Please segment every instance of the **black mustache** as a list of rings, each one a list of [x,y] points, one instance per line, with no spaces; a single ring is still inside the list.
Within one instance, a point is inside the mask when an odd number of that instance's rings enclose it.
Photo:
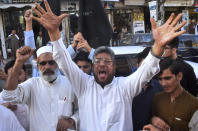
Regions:
[[[54,70],[48,69],[44,71],[43,74],[43,75],[50,74],[48,73],[53,74],[56,72],[52,71]]]

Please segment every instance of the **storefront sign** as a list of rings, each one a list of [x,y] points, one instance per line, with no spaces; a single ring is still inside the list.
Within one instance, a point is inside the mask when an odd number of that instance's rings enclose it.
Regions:
[[[152,1],[150,2],[149,3],[150,17],[155,19],[156,22],[157,20],[157,1]]]
[[[3,24],[2,15],[0,11],[0,31],[1,43],[3,58],[6,59],[7,59],[7,55],[6,51],[5,40],[4,33]]]
[[[185,30],[183,29],[188,30],[189,20],[189,14],[188,10],[182,10],[182,15],[183,13],[182,17],[182,21],[186,20],[184,21],[188,22],[183,26],[185,27],[182,27],[182,30]]]
[[[166,0],[166,3],[165,1],[164,6],[192,6],[194,4],[194,0]]]
[[[136,13],[136,11],[133,15],[133,30],[134,34],[139,33],[145,33],[144,17],[144,14],[142,13]]]
[[[125,0],[124,3],[126,5],[144,5],[145,4],[145,0]]]
[[[120,0],[100,0],[103,1],[117,1],[118,2]]]

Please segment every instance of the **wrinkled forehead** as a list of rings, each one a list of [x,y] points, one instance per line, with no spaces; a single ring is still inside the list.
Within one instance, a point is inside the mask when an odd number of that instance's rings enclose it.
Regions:
[[[95,57],[96,58],[108,58],[112,59],[111,55],[109,53],[105,52],[100,52],[102,53],[98,53]]]
[[[52,53],[46,52],[48,53],[44,53],[39,56],[37,60],[37,62],[46,61],[54,60],[53,59]]]

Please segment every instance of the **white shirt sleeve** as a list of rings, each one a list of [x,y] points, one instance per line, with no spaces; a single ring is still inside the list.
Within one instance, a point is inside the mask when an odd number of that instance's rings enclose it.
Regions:
[[[60,69],[69,80],[76,95],[78,97],[85,92],[87,86],[86,85],[87,82],[90,76],[81,71],[77,65],[73,62],[70,56],[70,55],[64,46],[62,39],[61,37],[59,40],[52,42],[53,52],[53,57],[56,62],[58,65]]]
[[[2,96],[3,100],[8,102],[15,103],[20,103],[27,104],[29,103],[30,95],[30,89],[33,85],[32,79],[29,79],[24,82],[18,85],[18,87],[14,90],[3,90],[2,92]]]
[[[0,131],[25,131],[24,129],[20,124],[13,112],[5,107],[1,105],[0,106],[0,119],[1,117],[0,122]]]
[[[122,87],[126,93],[128,97],[132,100],[134,96],[138,95],[141,91],[144,86],[145,88],[145,86],[153,77],[154,76],[160,71],[159,64],[160,59],[157,58],[151,55],[153,54],[149,53],[147,57],[144,60],[139,68],[134,73],[127,77],[126,78]]]
[[[74,58],[76,54],[75,50],[73,49],[72,45],[68,45],[70,46],[67,48],[67,50],[69,53],[72,59],[73,58]]]

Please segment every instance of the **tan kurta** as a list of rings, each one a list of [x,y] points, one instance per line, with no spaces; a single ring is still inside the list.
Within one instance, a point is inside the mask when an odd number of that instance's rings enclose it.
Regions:
[[[191,119],[191,118],[194,113],[198,108],[198,99],[197,99],[188,93],[184,90],[175,100],[174,102],[171,102],[169,94],[165,93],[166,92],[159,93],[154,97],[153,102],[152,111],[153,109],[153,115],[156,116],[160,117],[162,119],[171,127],[171,131],[188,131],[188,124]]]

